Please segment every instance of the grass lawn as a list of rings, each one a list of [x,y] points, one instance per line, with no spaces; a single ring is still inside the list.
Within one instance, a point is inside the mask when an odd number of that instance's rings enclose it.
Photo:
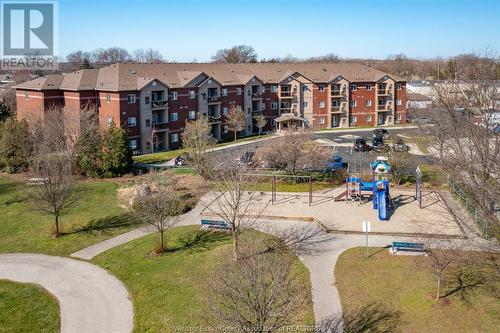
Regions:
[[[93,262],[107,269],[125,283],[132,297],[135,311],[135,332],[174,332],[174,326],[207,326],[203,314],[207,311],[205,306],[204,299],[206,293],[203,288],[206,277],[221,256],[226,255],[231,248],[231,239],[225,234],[205,233],[199,230],[199,226],[175,227],[168,234],[168,247],[176,250],[159,257],[153,257],[149,255],[157,242],[158,234],[153,234],[133,241],[106,252],[94,258]],[[312,301],[309,299],[297,321],[302,324],[313,324]],[[303,280],[304,289],[310,290],[309,271],[297,260],[297,268]]]
[[[59,306],[57,300],[42,288],[36,285],[30,284],[23,284],[5,280],[0,280],[0,332],[4,333],[29,332],[59,332],[60,327],[59,312]]]
[[[125,210],[119,206],[116,194],[118,185],[114,183],[105,181],[87,182],[80,185],[82,192],[82,201],[61,218],[64,235],[58,239],[53,239],[50,234],[54,224],[52,216],[43,214],[33,210],[28,198],[27,186],[9,179],[0,177],[0,252],[32,252],[56,255],[67,255],[77,250],[124,232],[132,227],[131,223],[124,217]]]
[[[480,290],[472,295],[471,305],[466,305],[458,296],[452,295],[438,302],[434,300],[436,284],[432,271],[423,261],[430,259],[425,257],[397,256],[390,255],[387,249],[370,249],[371,253],[379,252],[368,259],[364,259],[364,248],[355,248],[348,250],[341,254],[335,268],[336,285],[339,292],[344,313],[348,313],[368,304],[375,302],[383,303],[389,310],[401,312],[401,319],[400,332],[452,332],[456,333],[485,332],[497,332],[500,325],[500,303],[493,297]]]

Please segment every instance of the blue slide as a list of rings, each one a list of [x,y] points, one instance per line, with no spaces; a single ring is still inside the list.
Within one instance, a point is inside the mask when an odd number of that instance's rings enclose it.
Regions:
[[[377,196],[378,204],[378,214],[379,220],[386,220],[387,218],[387,197],[385,188],[382,190],[378,190]]]

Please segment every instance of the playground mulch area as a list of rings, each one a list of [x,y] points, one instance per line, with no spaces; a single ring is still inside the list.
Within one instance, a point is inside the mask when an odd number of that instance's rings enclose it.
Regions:
[[[422,208],[419,208],[419,204],[415,197],[415,191],[391,189],[391,197],[394,208],[388,210],[388,220],[379,221],[377,211],[373,207],[370,195],[366,195],[361,201],[349,200],[333,201],[346,187],[339,187],[312,192],[312,204],[309,204],[309,193],[276,192],[276,201],[273,205],[271,192],[261,192],[248,215],[258,214],[264,219],[315,221],[331,232],[348,233],[362,233],[362,221],[371,221],[371,232],[375,234],[404,235],[419,235],[455,237],[460,238],[465,236],[453,215],[449,210],[443,200],[437,192],[424,192],[422,198]],[[211,207],[212,212],[216,211],[218,207]],[[204,214],[210,215],[207,209]]]

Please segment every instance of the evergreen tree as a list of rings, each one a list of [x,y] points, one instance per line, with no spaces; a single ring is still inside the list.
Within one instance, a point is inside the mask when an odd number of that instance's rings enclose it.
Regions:
[[[0,123],[1,123],[11,116],[11,109],[4,101],[0,102]]]
[[[113,177],[122,175],[130,170],[132,163],[132,152],[129,146],[127,136],[124,130],[120,128],[112,126],[103,133],[101,156],[100,157],[101,161],[102,175],[105,177]]]
[[[14,172],[25,169],[27,168],[29,159],[32,151],[32,142],[31,135],[28,124],[25,120],[19,121],[13,118],[8,118],[0,127],[0,164],[6,172]]]
[[[102,139],[101,130],[97,127],[92,127],[82,131],[75,145],[75,159],[76,171],[81,174],[93,177],[102,177],[101,163],[100,159],[102,143]]]

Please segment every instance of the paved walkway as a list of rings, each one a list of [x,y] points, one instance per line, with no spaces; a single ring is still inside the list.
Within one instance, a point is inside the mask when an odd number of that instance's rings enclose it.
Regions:
[[[0,279],[6,279],[21,282],[39,284],[56,297],[60,305],[61,321],[61,333],[99,333],[108,332],[119,333],[131,332],[133,327],[133,307],[126,288],[120,281],[101,268],[86,262],[67,258],[37,254],[27,254],[16,253],[12,254],[0,254]]]

